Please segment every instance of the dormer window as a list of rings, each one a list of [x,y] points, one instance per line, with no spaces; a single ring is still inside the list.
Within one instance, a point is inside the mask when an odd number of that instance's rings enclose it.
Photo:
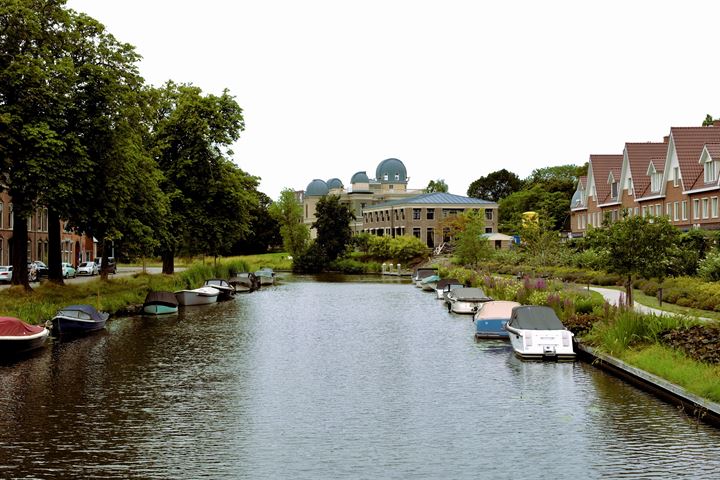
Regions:
[[[647,175],[650,176],[651,184],[651,192],[655,193],[660,192],[662,183],[663,173],[657,171],[652,161],[649,166],[647,171]]]
[[[630,176],[627,180],[627,187],[628,193],[629,195],[633,195],[633,181],[631,177]]]
[[[398,181],[400,180],[400,176],[399,173],[395,173],[395,180]]]
[[[714,183],[717,179],[717,170],[716,165],[712,158],[708,158],[704,163],[704,175],[705,183]]]
[[[618,186],[617,182],[613,182],[612,184],[611,182],[611,196],[614,200],[615,199],[618,197]]]
[[[388,181],[389,176],[388,176],[387,172],[383,177],[384,181]]]

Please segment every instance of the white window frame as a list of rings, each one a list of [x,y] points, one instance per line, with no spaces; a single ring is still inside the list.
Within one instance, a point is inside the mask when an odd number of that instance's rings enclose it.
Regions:
[[[708,158],[704,164],[704,177],[705,183],[711,183],[717,180],[716,171],[716,167],[715,163],[712,158]]]
[[[680,183],[680,180],[679,167],[674,167],[673,172],[673,185],[674,187],[678,187]]]
[[[687,200],[683,200],[681,206],[682,215],[682,219],[683,221],[687,221],[688,219],[688,202]]]
[[[703,197],[705,198],[702,198],[702,218],[704,219],[708,219],[710,214],[709,209],[709,200],[707,197]]]
[[[698,199],[693,199],[693,220],[697,220],[700,219],[700,200]]]
[[[716,195],[715,197],[711,197],[711,214],[712,218],[718,218],[719,214],[718,209],[718,198]]]
[[[674,213],[673,217],[674,221],[679,221],[680,217],[680,208],[679,201],[675,201],[674,204]]]

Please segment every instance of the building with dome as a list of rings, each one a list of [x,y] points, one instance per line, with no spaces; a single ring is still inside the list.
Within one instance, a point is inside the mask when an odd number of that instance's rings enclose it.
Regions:
[[[338,195],[341,202],[349,205],[355,215],[355,219],[350,226],[355,234],[363,232],[378,235],[413,235],[423,240],[431,248],[445,241],[440,223],[447,215],[454,215],[470,208],[484,210],[487,233],[497,233],[497,204],[489,201],[448,194],[425,194],[422,189],[409,189],[407,169],[402,161],[396,158],[389,158],[380,162],[375,171],[375,178],[370,178],[366,171],[359,171],[352,175],[348,187],[339,178],[332,178],[328,180],[314,179],[308,184],[304,191],[298,192],[298,199],[302,202],[304,223],[310,227],[313,239],[317,235],[311,227],[316,218],[315,214],[317,203],[324,195]],[[418,214],[418,209],[422,209],[423,215]]]

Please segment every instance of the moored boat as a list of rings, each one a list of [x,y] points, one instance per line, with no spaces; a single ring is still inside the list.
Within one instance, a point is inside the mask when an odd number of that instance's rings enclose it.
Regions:
[[[456,279],[452,278],[448,279],[442,279],[437,282],[436,289],[437,299],[445,300],[445,293],[449,291],[454,288],[462,288],[463,284]]]
[[[447,294],[448,310],[460,314],[473,314],[483,307],[481,306],[485,303],[493,299],[486,295],[482,289],[466,287],[452,290]]]
[[[0,317],[0,357],[5,358],[30,351],[39,348],[43,346],[49,334],[48,329],[42,326],[28,324],[17,318],[11,317]]]
[[[175,294],[173,292],[165,291],[155,291],[148,293],[143,304],[143,313],[151,315],[159,315],[175,313],[178,311],[178,301]]]
[[[255,276],[260,280],[260,284],[264,286],[267,285],[274,285],[275,272],[270,268],[265,267],[255,272]]]
[[[420,288],[422,287],[421,282],[423,279],[432,275],[438,275],[438,267],[420,267],[416,269],[411,278],[416,287]]]
[[[185,306],[204,305],[217,302],[220,291],[212,287],[199,287],[201,288],[176,291],[175,294],[179,305]]]
[[[421,287],[423,291],[433,292],[436,290],[438,282],[440,281],[440,277],[437,275],[431,275],[424,278],[421,282]]]
[[[520,303],[511,301],[490,301],[483,304],[482,308],[477,311],[474,316],[474,321],[476,329],[475,338],[480,339],[508,339],[509,335],[504,325],[510,320],[512,313],[514,307],[520,306]]]
[[[210,279],[205,281],[203,287],[211,287],[216,289],[220,291],[218,298],[218,300],[227,300],[234,296],[236,292],[235,287],[229,284],[227,280],[221,279]]]
[[[58,311],[51,321],[53,331],[58,334],[77,334],[90,332],[99,330],[104,328],[109,315],[108,313],[99,311],[90,305],[82,304],[84,305],[70,305]]]
[[[228,280],[228,283],[234,287],[237,292],[251,292],[259,289],[261,285],[259,280],[253,272],[242,272],[233,277]]]
[[[511,318],[505,326],[515,353],[519,357],[523,359],[552,360],[574,360],[576,355],[573,348],[573,334],[564,327],[552,308],[544,306],[519,306],[513,308]]]

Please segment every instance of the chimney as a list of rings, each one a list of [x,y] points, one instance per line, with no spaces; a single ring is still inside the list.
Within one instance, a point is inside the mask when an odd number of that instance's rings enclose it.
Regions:
[[[663,141],[664,144],[668,144],[669,142],[669,136],[664,136]]]
[[[713,122],[712,126],[715,127],[720,127],[720,119],[715,119],[717,120],[713,120]]]

